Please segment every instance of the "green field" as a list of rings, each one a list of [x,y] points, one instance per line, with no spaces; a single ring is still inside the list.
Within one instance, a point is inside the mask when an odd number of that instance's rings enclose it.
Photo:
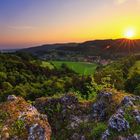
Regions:
[[[95,70],[96,70],[97,64],[93,63],[85,62],[76,62],[62,61],[51,61],[52,64],[58,68],[60,68],[62,64],[66,64],[69,68],[82,75],[89,75],[94,74]]]

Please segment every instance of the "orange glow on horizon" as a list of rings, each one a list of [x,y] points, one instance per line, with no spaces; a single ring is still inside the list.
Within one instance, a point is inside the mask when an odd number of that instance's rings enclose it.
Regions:
[[[35,29],[33,32],[25,31],[23,32],[25,33],[20,33],[18,36],[11,33],[5,37],[0,37],[0,42],[4,44],[30,44],[50,44],[55,43],[74,42],[83,42],[88,40],[103,39],[111,39],[126,38],[139,39],[140,37],[140,29],[138,28],[140,23],[140,21],[132,26],[136,28],[128,28],[126,29],[126,27],[130,27],[126,24],[130,22],[128,20],[120,22],[122,23],[115,21],[111,21],[110,19],[110,22],[105,22],[107,23],[102,24],[102,22],[98,23],[98,25],[95,29],[94,25],[92,25],[93,21],[91,22],[90,27],[88,22],[84,27],[81,25],[78,26],[80,27],[75,26],[67,27],[66,26],[61,28],[58,30],[47,31],[47,28],[44,28],[44,30],[38,29],[39,30]],[[124,31],[125,28],[126,30]],[[61,33],[60,31],[61,29]]]

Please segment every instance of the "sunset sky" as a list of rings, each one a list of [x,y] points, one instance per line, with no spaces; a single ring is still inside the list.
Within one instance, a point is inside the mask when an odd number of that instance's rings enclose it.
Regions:
[[[100,39],[117,38],[123,38],[125,30],[130,28],[135,30],[135,34],[134,38],[140,38],[140,0],[0,0],[0,48],[17,48],[28,47],[46,43],[72,42],[80,42],[88,40]]]

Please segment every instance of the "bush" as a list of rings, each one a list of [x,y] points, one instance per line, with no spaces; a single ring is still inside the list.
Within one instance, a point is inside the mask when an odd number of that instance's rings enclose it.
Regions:
[[[13,123],[12,128],[11,130],[13,131],[11,131],[12,135],[17,135],[22,136],[22,135],[26,130],[25,129],[25,125],[23,120],[17,120]]]
[[[13,86],[8,82],[3,82],[2,85],[2,89],[5,90],[9,90],[13,88]]]
[[[96,127],[94,128],[93,129],[91,133],[91,136],[94,138],[100,138],[103,132],[107,129],[107,125],[105,123],[101,122],[102,123],[97,123]]]
[[[137,84],[139,85],[135,88],[134,93],[134,94],[139,95],[140,95],[140,84]]]

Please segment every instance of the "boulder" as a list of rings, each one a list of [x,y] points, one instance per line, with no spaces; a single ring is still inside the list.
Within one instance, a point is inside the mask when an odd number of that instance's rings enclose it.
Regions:
[[[18,98],[14,95],[9,95],[7,98],[8,101],[13,101],[17,99]]]
[[[55,139],[59,140],[58,136],[63,134],[63,133],[68,134],[63,136],[62,135],[63,139],[70,140],[84,140],[86,139],[85,135],[81,132],[78,131],[85,131],[83,130],[88,128],[83,128],[83,129],[80,127],[85,127],[81,125],[85,123],[85,124],[90,122],[92,118],[91,119],[92,111],[92,102],[79,102],[77,98],[74,94],[68,94],[58,98],[52,97],[54,98],[41,98],[36,100],[35,103],[35,107],[40,111],[43,113],[48,115],[48,118],[52,128],[52,132]],[[60,139],[62,139],[61,137]]]
[[[41,140],[50,140],[51,132],[51,128],[48,122],[47,117],[46,115],[43,115],[38,112],[36,108],[28,103],[22,98],[11,95],[12,96],[8,96],[8,102],[1,103],[0,106],[0,120],[2,128],[1,126],[0,129],[0,139],[4,140],[8,139],[19,140],[26,140],[24,139],[31,140],[36,140],[34,139]]]
[[[102,140],[107,140],[108,138],[109,135],[110,137],[110,133],[108,128],[102,135]]]
[[[123,106],[129,107],[130,106],[134,106],[134,101],[137,99],[135,97],[131,96],[125,96],[122,101],[120,105]]]
[[[135,134],[132,136],[124,137],[120,136],[115,140],[140,140],[140,136],[136,134]]]
[[[133,124],[139,124],[140,122],[140,112],[138,108],[139,108],[139,100],[140,98],[137,96],[132,96],[128,95],[130,96],[126,96],[122,98],[122,100],[118,106],[118,108],[114,114],[110,117],[108,123],[108,127],[106,131],[102,134],[102,140],[108,140],[108,138],[110,135],[110,130],[112,130],[112,129],[118,132],[123,132],[127,130],[132,127],[129,123],[125,118],[125,114],[128,113],[126,114],[130,113],[130,114],[134,119],[135,123]],[[117,140],[140,140],[140,138],[136,133],[135,135],[131,135],[126,137],[119,136],[118,135]]]
[[[140,111],[137,109],[136,108],[133,112],[133,115],[136,121],[140,124]]]
[[[77,133],[74,133],[70,139],[71,140],[86,140],[85,136],[81,135]]]
[[[97,99],[98,99],[96,103],[93,104],[93,118],[101,121],[105,120],[107,117],[107,112],[106,107],[107,109],[108,105],[111,101],[112,97],[112,93],[108,92],[103,92],[103,91],[99,93]]]
[[[114,114],[109,120],[109,127],[112,129],[114,129],[119,132],[124,131],[130,128],[129,123],[130,122],[127,122],[121,114]]]
[[[42,140],[48,140],[47,135],[44,133],[46,133],[45,130],[46,129],[44,129],[38,124],[33,124],[29,129],[29,133],[28,140],[37,140],[35,139]]]
[[[60,100],[60,102],[64,105],[68,105],[77,104],[78,102],[78,101],[77,97],[72,95],[73,94],[69,94],[65,96],[63,96]]]

